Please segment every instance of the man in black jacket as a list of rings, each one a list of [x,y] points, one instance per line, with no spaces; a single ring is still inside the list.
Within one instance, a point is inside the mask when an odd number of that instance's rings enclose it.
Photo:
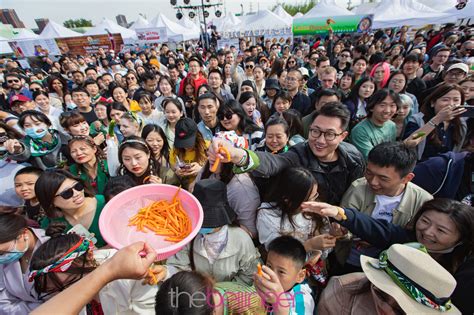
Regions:
[[[353,145],[342,141],[349,135],[347,129],[350,118],[350,114],[346,107],[340,102],[331,102],[323,106],[315,117],[310,127],[308,141],[293,146],[287,152],[277,155],[264,152],[255,152],[232,147],[229,143],[223,140],[214,140],[208,153],[211,165],[215,160],[217,152],[220,146],[226,147],[231,156],[231,162],[235,164],[234,173],[240,173],[252,171],[255,177],[268,177],[276,175],[284,169],[293,166],[301,166],[310,170],[317,181],[321,200],[334,204],[339,204],[344,193],[355,179],[362,177],[365,171],[365,159]],[[225,161],[226,157],[219,154],[220,160]]]

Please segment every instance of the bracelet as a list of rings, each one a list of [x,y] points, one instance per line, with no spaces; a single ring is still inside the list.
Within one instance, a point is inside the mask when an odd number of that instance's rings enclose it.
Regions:
[[[434,127],[435,128],[437,128],[438,124],[435,124],[431,119],[430,121],[429,119],[428,124]]]
[[[346,217],[345,210],[343,208],[339,207],[337,207],[338,211],[338,215],[340,216],[342,221],[347,220],[347,215]]]
[[[248,158],[249,156],[247,151],[245,150],[244,149],[245,153],[243,156],[236,165],[240,167],[246,165],[247,163]]]

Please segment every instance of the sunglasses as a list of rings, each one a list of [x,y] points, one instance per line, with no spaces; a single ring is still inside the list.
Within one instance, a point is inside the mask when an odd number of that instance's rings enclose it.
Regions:
[[[56,197],[61,197],[66,200],[67,200],[73,197],[74,192],[73,190],[80,192],[84,190],[84,186],[82,183],[78,182],[75,185],[63,191],[55,196]]]
[[[220,115],[218,115],[219,120],[224,120],[224,119],[228,120],[232,119],[234,113],[230,111],[227,112],[218,114]]]
[[[18,83],[21,81],[17,79],[15,80],[7,80],[7,83]]]
[[[35,88],[37,89],[30,89],[31,92],[34,92],[42,90],[39,88]]]
[[[253,69],[254,67],[254,65],[245,65],[245,68],[248,69]]]

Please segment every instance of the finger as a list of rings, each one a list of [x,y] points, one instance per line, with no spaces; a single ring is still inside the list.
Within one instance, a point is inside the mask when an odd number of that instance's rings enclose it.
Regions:
[[[144,244],[142,248],[142,249],[146,254],[146,256],[144,257],[147,263],[147,264],[151,265],[153,262],[157,260],[157,254],[155,250],[147,243],[145,242],[146,243],[141,242]]]
[[[273,270],[267,266],[266,265],[262,265],[262,271],[264,276],[266,275],[269,277],[264,277],[267,279],[273,282],[278,282],[279,280],[277,276]]]

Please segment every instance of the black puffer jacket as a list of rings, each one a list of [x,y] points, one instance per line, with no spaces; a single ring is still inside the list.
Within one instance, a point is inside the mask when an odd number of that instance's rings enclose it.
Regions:
[[[268,177],[276,175],[286,168],[293,166],[300,166],[309,170],[317,180],[319,192],[322,200],[331,204],[339,205],[343,195],[353,181],[363,176],[365,171],[365,161],[361,153],[351,144],[345,142],[341,142],[337,150],[338,156],[338,161],[337,165],[328,170],[323,168],[320,162],[312,152],[307,141],[290,148],[287,152],[276,155],[270,153],[260,152],[256,152],[260,160],[260,164],[257,169],[253,171],[252,175],[256,177]]]

